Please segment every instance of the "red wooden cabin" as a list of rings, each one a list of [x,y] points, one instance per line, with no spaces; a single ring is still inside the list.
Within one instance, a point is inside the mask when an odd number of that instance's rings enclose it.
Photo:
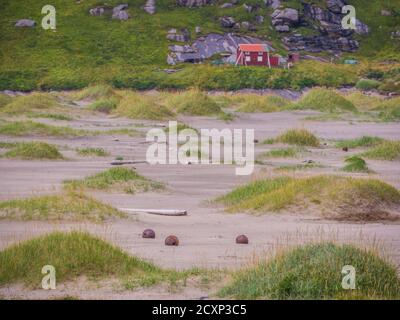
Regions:
[[[266,66],[279,66],[279,57],[272,56],[270,55],[268,46],[264,44],[239,44],[237,51],[236,64],[244,65],[251,66],[249,65],[255,66],[259,65]]]

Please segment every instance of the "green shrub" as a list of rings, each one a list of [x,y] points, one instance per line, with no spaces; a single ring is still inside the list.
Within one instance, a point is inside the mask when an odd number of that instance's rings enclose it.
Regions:
[[[320,144],[318,138],[306,129],[292,129],[286,131],[274,140],[278,142],[290,144],[302,146],[307,146],[318,147]]]
[[[14,147],[3,155],[8,158],[17,158],[27,160],[40,159],[38,160],[51,159],[51,160],[58,159],[62,159],[63,157],[56,146],[48,144],[44,142],[19,142],[21,143],[16,143]]]
[[[361,79],[357,82],[356,87],[356,88],[362,90],[367,90],[376,89],[382,84],[379,81],[370,79]]]
[[[318,244],[309,244],[278,253],[272,260],[261,262],[253,267],[242,270],[235,274],[232,281],[218,293],[223,297],[233,297],[237,299],[400,299],[400,282],[395,268],[392,264],[378,256],[373,250],[360,249],[351,245],[339,245],[331,243],[320,243]],[[356,271],[356,290],[344,290],[341,285],[343,276],[342,269],[346,264],[354,267]]]
[[[351,172],[368,172],[369,170],[365,160],[357,156],[353,156],[348,158],[345,160],[346,165],[344,166],[342,170],[344,171]]]

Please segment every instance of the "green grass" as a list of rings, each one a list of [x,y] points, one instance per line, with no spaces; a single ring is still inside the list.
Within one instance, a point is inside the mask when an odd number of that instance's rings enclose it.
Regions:
[[[160,120],[170,119],[174,118],[174,113],[168,109],[164,106],[159,104],[156,97],[155,97],[134,92],[127,92],[123,97],[115,110],[116,114],[128,117],[128,118],[137,119]]]
[[[345,164],[346,164],[342,169],[343,171],[350,172],[368,172],[370,171],[365,160],[357,156],[353,156],[345,159]]]
[[[40,288],[43,275],[41,271],[44,265],[53,265],[56,271],[56,279],[57,283],[74,280],[78,277],[85,276],[91,279],[118,278],[122,281],[129,281],[131,286],[148,286],[163,282],[171,282],[184,279],[193,272],[181,272],[161,269],[153,264],[128,254],[117,247],[87,233],[79,232],[66,233],[56,232],[19,243],[0,251],[0,285],[21,282],[26,285],[36,288]]]
[[[125,217],[125,214],[112,207],[86,195],[81,192],[77,192],[69,190],[68,191],[58,195],[35,196],[30,198],[11,200],[0,202],[0,219],[6,219],[29,220],[43,220],[47,221],[52,220],[97,221],[101,221],[115,217]]]
[[[90,135],[90,133],[84,130],[73,129],[68,127],[56,126],[49,125],[31,121],[17,121],[15,122],[8,122],[0,124],[0,135],[13,136],[49,136],[72,137]]]
[[[274,169],[276,171],[282,172],[293,171],[308,170],[306,169],[321,168],[322,166],[323,165],[312,163],[305,163],[307,164],[302,164],[284,165],[280,166]]]
[[[96,111],[105,113],[109,113],[116,109],[120,100],[121,99],[114,97],[110,97],[112,98],[104,98],[94,102],[88,106],[88,110],[89,109]]]
[[[382,98],[378,96],[367,95],[360,91],[356,91],[351,93],[344,96],[347,100],[351,102],[358,110],[363,111],[367,111],[371,110],[375,108],[382,102]]]
[[[270,158],[268,157],[277,158],[291,158],[297,156],[298,152],[299,154],[299,149],[291,147],[287,148],[273,149],[272,150],[265,152],[260,155],[263,159],[265,157]]]
[[[316,110],[324,112],[340,112],[347,111],[356,112],[357,110],[353,103],[348,100],[339,94],[332,90],[321,88],[316,88],[311,90],[296,103],[292,104],[291,109],[309,109]]]
[[[139,191],[143,191],[158,190],[163,188],[163,184],[152,181],[140,175],[133,169],[122,167],[115,167],[79,180],[69,180],[65,181],[65,186],[75,189],[84,188],[96,190],[120,190],[129,193],[135,193]]]
[[[397,211],[400,205],[400,192],[395,188],[381,181],[374,179],[366,179],[335,176],[322,175],[313,177],[299,178],[280,177],[256,181],[237,188],[224,196],[217,198],[217,202],[223,203],[230,212],[244,211],[257,214],[262,214],[296,208],[296,212],[306,210],[309,206],[318,207],[317,214],[329,219],[353,221],[370,221],[396,219],[391,213]]]
[[[8,104],[12,101],[12,98],[9,96],[5,94],[0,93],[0,111],[1,109],[2,108]]]
[[[23,142],[17,143],[8,151],[4,155],[4,157],[9,158],[14,158],[26,160],[45,160],[49,159],[50,160],[63,159],[63,155],[58,150],[57,146],[53,145],[43,142],[39,142],[33,141],[35,142]]]
[[[166,106],[171,110],[174,110],[175,112],[188,115],[199,116],[217,115],[222,113],[220,106],[210,97],[205,93],[198,90],[189,90],[172,94],[167,97],[165,101]]]
[[[370,147],[375,146],[384,142],[384,139],[380,138],[381,137],[366,136],[362,136],[362,137],[354,139],[348,140],[342,140],[337,142],[336,145],[337,148],[341,148],[346,147],[351,148],[366,147]]]
[[[382,84],[379,81],[371,79],[361,79],[357,82],[356,87],[357,89],[362,90],[367,90],[376,89]]]
[[[79,156],[89,157],[93,156],[100,157],[105,157],[111,154],[102,148],[96,148],[86,147],[88,148],[84,148],[76,149],[77,154],[81,155]]]
[[[301,146],[305,146],[318,147],[320,144],[319,139],[313,134],[312,133],[305,129],[291,129],[286,131],[275,139],[274,138],[275,142],[287,143],[288,144]]]
[[[396,121],[400,120],[400,97],[389,99],[383,101],[374,108],[374,110],[379,112],[379,116],[382,120],[387,121]]]
[[[270,95],[266,96],[262,96],[253,94],[239,94],[232,96],[233,104],[237,105],[237,111],[250,113],[255,112],[262,112],[264,113],[281,111],[289,106],[290,102],[286,99],[279,96]]]
[[[51,109],[57,106],[57,102],[56,97],[52,95],[47,93],[35,93],[27,95],[19,96],[15,97],[12,101],[1,109],[2,113],[14,115],[18,115],[31,112],[36,111]]]
[[[398,159],[400,156],[400,142],[398,141],[386,141],[382,143],[377,145],[363,153],[359,155],[362,156],[366,158],[378,160],[388,160],[390,161]]]
[[[281,252],[271,259],[240,271],[235,274],[229,284],[219,291],[219,297],[232,297],[238,299],[373,299],[400,299],[400,281],[395,267],[389,262],[381,257],[373,250],[362,249],[348,244],[341,245],[330,243],[320,243],[316,244],[309,244]],[[341,285],[343,276],[342,269],[346,264],[354,267],[356,271],[356,290],[344,290]]]
[[[98,85],[90,86],[77,92],[75,92],[70,95],[72,99],[77,100],[82,100],[86,99],[93,100],[109,98],[115,97],[117,95],[112,87],[108,85],[103,85],[102,84]]]

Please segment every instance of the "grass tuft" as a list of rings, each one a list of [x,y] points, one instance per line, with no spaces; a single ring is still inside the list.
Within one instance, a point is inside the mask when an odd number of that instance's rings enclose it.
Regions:
[[[32,160],[37,159],[41,160],[48,159],[52,160],[59,159],[63,159],[62,154],[58,150],[57,146],[53,145],[43,142],[20,142],[22,143],[17,143],[8,151],[4,155],[5,157],[10,158],[16,158],[26,160]]]
[[[226,195],[216,199],[216,201],[224,204],[229,212],[245,211],[258,214],[281,211],[285,209],[303,210],[311,206],[317,207],[316,213],[328,219],[354,221],[371,221],[399,219],[396,213],[400,207],[400,191],[380,180],[322,175],[310,177],[298,178],[280,177],[256,181],[237,188]]]
[[[163,184],[152,181],[140,175],[133,169],[122,167],[115,167],[96,174],[92,175],[80,180],[69,180],[65,181],[65,185],[67,188],[78,189],[84,188],[98,190],[121,190],[127,193],[135,193],[139,191],[143,191],[158,190],[163,188]]]
[[[76,150],[79,155],[84,156],[95,156],[102,157],[107,156],[110,154],[102,148],[96,148],[88,147],[86,148],[81,148]]]
[[[385,140],[379,137],[363,136],[362,137],[350,140],[343,140],[339,141],[336,143],[336,147],[341,148],[346,147],[350,148],[365,147],[370,147],[375,146],[383,142]]]
[[[2,113],[18,115],[29,112],[41,110],[49,109],[53,108],[57,106],[57,102],[56,97],[48,93],[35,93],[16,97],[11,102],[1,109]]]
[[[93,221],[102,221],[108,218],[119,217],[125,217],[125,214],[110,206],[102,203],[82,193],[69,190],[59,195],[36,196],[31,198],[11,200],[0,202],[0,219],[7,219],[30,220],[69,220],[80,221],[84,220]]]
[[[400,299],[400,281],[394,266],[380,257],[375,251],[358,248],[352,245],[338,245],[331,243],[320,243],[301,246],[278,253],[271,261],[262,262],[255,266],[237,272],[230,283],[219,292],[220,297],[233,297],[239,299],[377,299]],[[344,290],[341,285],[343,276],[342,269],[346,264],[354,267],[356,271],[356,290]]]
[[[370,171],[365,160],[357,156],[353,156],[348,158],[345,160],[346,165],[344,166],[342,170],[348,172],[368,172]]]
[[[89,133],[84,130],[80,130],[74,129],[68,127],[54,126],[31,121],[19,121],[15,122],[7,122],[0,125],[0,135],[13,136],[29,136],[33,135],[44,136],[59,136],[66,137],[83,136]]]
[[[140,286],[150,285],[165,281],[170,281],[186,277],[187,273],[167,270],[162,269],[137,257],[129,255],[117,247],[87,233],[79,232],[62,233],[56,232],[14,245],[0,251],[0,285],[17,282],[21,282],[34,287],[41,287],[42,275],[41,271],[43,266],[52,265],[56,270],[57,283],[72,280],[79,276],[84,276],[96,279],[108,277],[116,277],[122,279],[129,277],[130,282]]]
[[[371,159],[380,160],[387,160],[391,161],[399,158],[400,156],[400,141],[386,141],[382,143],[377,145],[371,149],[361,154],[361,156]]]
[[[288,107],[290,103],[288,100],[282,97],[273,95],[263,96],[251,94],[240,94],[232,97],[233,103],[238,106],[237,111],[250,113],[255,112],[265,112],[263,113],[271,112],[275,112],[280,111]]]
[[[347,111],[356,112],[357,110],[353,103],[349,101],[345,98],[339,94],[332,90],[321,88],[316,88],[311,90],[299,101],[291,106],[292,109],[311,109],[320,111],[325,112],[338,112]]]
[[[290,129],[292,130],[288,130],[281,135],[276,138],[275,141],[278,142],[290,144],[294,145],[305,146],[317,147],[321,144],[320,143],[317,137],[307,130],[305,129]]]

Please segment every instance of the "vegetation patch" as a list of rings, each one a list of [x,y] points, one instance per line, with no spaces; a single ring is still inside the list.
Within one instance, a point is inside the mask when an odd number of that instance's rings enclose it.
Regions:
[[[382,98],[380,97],[364,94],[363,92],[359,91],[355,91],[345,96],[346,99],[353,103],[355,107],[359,110],[369,111],[375,108],[382,102]]]
[[[396,98],[394,98],[386,100],[379,104],[374,110],[379,112],[379,116],[382,120],[387,121],[395,121],[400,120],[400,97]]]
[[[152,181],[140,175],[133,169],[122,167],[115,167],[99,173],[92,175],[80,180],[69,180],[65,181],[66,188],[79,189],[84,188],[98,190],[120,190],[127,193],[134,193],[141,191],[159,190],[165,187],[161,183]]]
[[[280,252],[272,259],[237,272],[230,283],[219,292],[220,297],[233,297],[239,299],[400,299],[400,281],[397,275],[396,268],[389,262],[379,256],[375,251],[358,248],[352,245],[339,245],[331,243],[320,243],[301,246]],[[356,290],[344,290],[341,285],[343,276],[341,272],[344,265],[352,265],[356,271]]]
[[[76,150],[78,154],[78,155],[85,156],[97,156],[102,157],[107,156],[110,154],[102,148],[96,148],[88,147],[86,148],[81,148]]]
[[[101,221],[115,217],[125,217],[125,214],[110,206],[96,200],[80,192],[69,190],[59,195],[55,195],[37,196],[25,199],[17,199],[0,202],[0,219],[7,219],[30,220],[69,220],[80,221],[84,220],[93,221]]]
[[[129,118],[138,119],[158,120],[162,120],[174,118],[174,113],[168,109],[164,106],[158,103],[157,98],[152,96],[139,94],[140,93],[130,92],[124,95],[120,102],[115,110],[115,113]]]
[[[75,100],[85,100],[83,99],[95,100],[99,99],[115,97],[116,93],[112,87],[108,85],[100,84],[98,85],[90,86],[77,92],[75,92],[71,94],[71,98]]]
[[[241,211],[247,211],[251,213],[261,214],[271,212],[278,212],[284,209],[303,210],[311,206],[318,207],[316,211],[324,217],[329,219],[353,221],[369,221],[398,219],[397,213],[400,206],[400,192],[395,188],[379,180],[335,176],[321,175],[312,177],[298,178],[280,177],[256,181],[240,187],[221,197],[217,198],[217,202],[224,203],[228,211],[232,212]]]
[[[80,276],[85,276],[91,279],[99,279],[107,277],[115,277],[121,280],[129,279],[130,283],[139,286],[148,286],[162,282],[182,280],[193,272],[181,272],[161,269],[153,264],[126,253],[117,247],[87,233],[77,232],[64,233],[56,232],[17,244],[0,251],[0,285],[19,282],[35,287],[41,287],[42,275],[41,271],[44,266],[49,264],[55,267],[57,275],[57,282],[71,281]]]
[[[57,106],[57,100],[55,96],[48,93],[34,93],[28,95],[18,96],[13,98],[11,102],[1,109],[1,112],[7,114],[18,115],[30,112],[44,110],[53,108]]]
[[[391,161],[399,158],[400,156],[400,141],[386,141],[382,143],[377,145],[369,150],[361,154],[361,156],[371,159],[380,160],[387,160]]]
[[[11,145],[11,150],[8,151],[3,155],[8,158],[16,158],[26,160],[33,160],[37,159],[40,160],[51,159],[49,160],[63,159],[63,157],[56,146],[43,142],[21,142],[19,143],[15,143],[12,147]]]
[[[373,79],[361,79],[357,82],[356,87],[357,89],[362,90],[368,90],[377,89],[381,84],[381,82]]]
[[[189,90],[172,94],[166,98],[165,103],[168,108],[175,111],[175,112],[188,115],[199,116],[217,115],[222,113],[220,106],[210,97],[205,93],[198,90]]]
[[[381,137],[366,136],[362,136],[362,137],[354,139],[348,140],[343,140],[339,141],[336,143],[336,147],[341,148],[348,147],[348,148],[369,147],[375,146],[384,142],[384,139],[380,138]]]
[[[289,158],[297,156],[300,150],[297,148],[290,147],[288,148],[272,149],[272,150],[265,152],[260,155],[261,158]]]
[[[290,108],[295,109],[308,109],[317,110],[323,112],[340,112],[347,111],[356,112],[357,110],[353,103],[348,100],[333,90],[326,89],[322,88],[316,88],[312,89],[303,97],[298,102],[293,104]]]
[[[237,111],[250,113],[255,112],[262,112],[264,113],[281,111],[289,106],[290,102],[286,99],[282,97],[274,95],[263,96],[259,95],[244,94],[240,94],[232,97],[233,102],[237,107]]]
[[[72,121],[73,119],[71,116],[63,114],[55,113],[32,113],[28,114],[28,117],[33,118],[45,118],[53,120],[62,121]]]
[[[346,164],[342,169],[343,171],[350,172],[368,172],[370,171],[365,160],[360,157],[356,156],[353,156],[346,159],[345,160],[345,164]]]
[[[56,126],[49,125],[31,121],[18,121],[16,122],[10,122],[0,123],[0,135],[15,136],[29,136],[33,135],[42,136],[55,136],[70,137],[90,135],[89,131],[73,129],[68,127]]]
[[[92,110],[99,112],[108,113],[109,113],[116,109],[120,100],[120,99],[115,97],[112,97],[108,98],[104,98],[94,102],[87,107]]]
[[[9,96],[5,94],[0,93],[0,111],[1,109],[2,108],[8,104],[12,101],[12,98]]]
[[[290,129],[285,132],[273,140],[277,142],[285,143],[293,145],[304,146],[318,147],[320,144],[319,139],[313,134],[312,133],[305,129]]]

